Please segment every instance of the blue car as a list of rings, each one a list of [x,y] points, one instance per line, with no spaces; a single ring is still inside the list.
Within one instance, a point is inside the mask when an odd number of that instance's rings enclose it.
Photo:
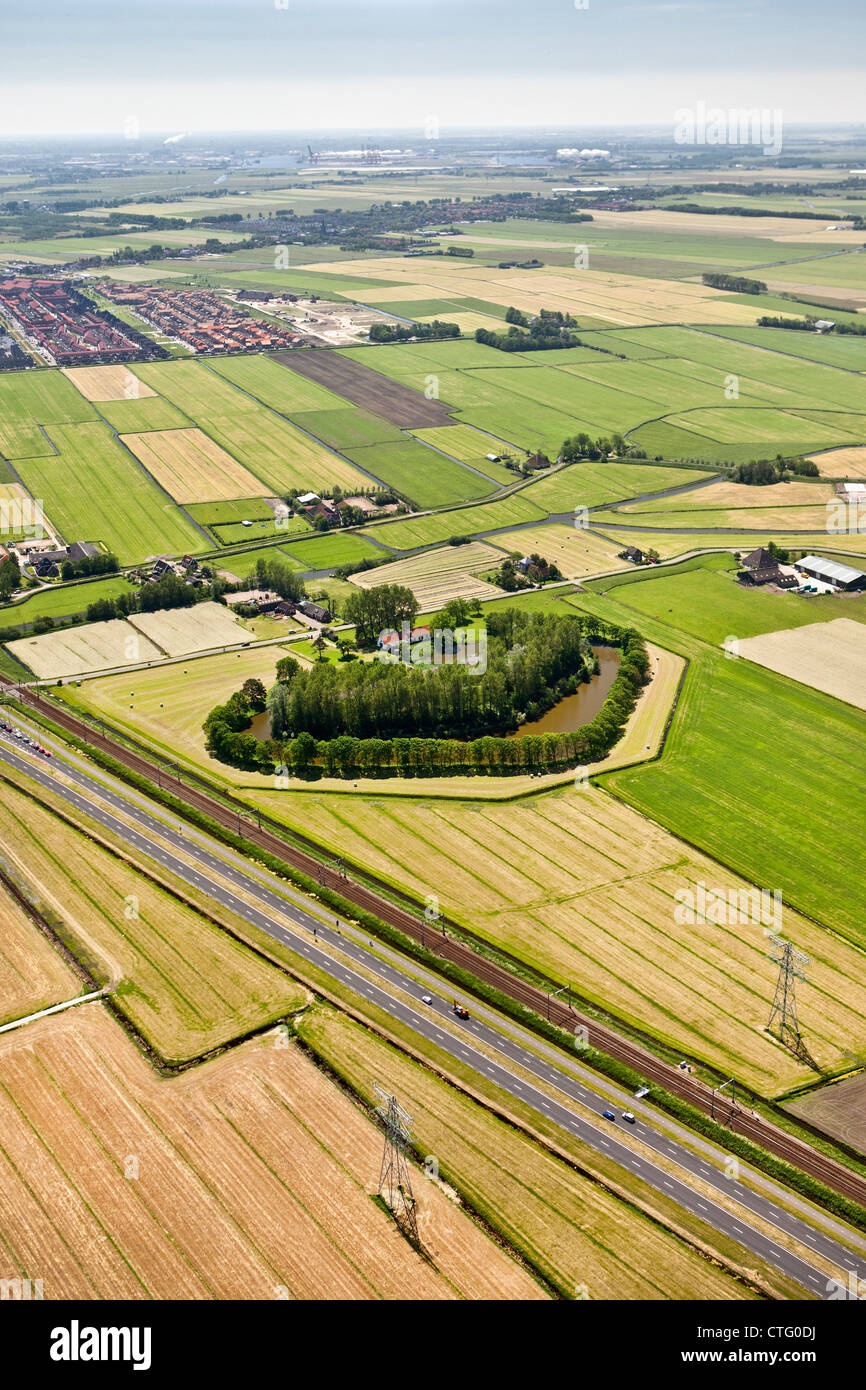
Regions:
[[[603,1118],[613,1121],[616,1119],[614,1112],[606,1109],[603,1113]]]

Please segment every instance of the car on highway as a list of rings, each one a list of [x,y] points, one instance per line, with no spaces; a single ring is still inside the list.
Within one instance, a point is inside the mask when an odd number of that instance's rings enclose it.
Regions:
[[[421,995],[421,1002],[430,1005],[433,1001],[432,997],[428,994]]]
[[[634,1124],[635,1122],[635,1116],[631,1111],[627,1111],[622,1113],[622,1119],[629,1123]]]
[[[614,1112],[608,1110],[602,1111],[603,1118],[616,1122],[615,1121],[616,1118]]]

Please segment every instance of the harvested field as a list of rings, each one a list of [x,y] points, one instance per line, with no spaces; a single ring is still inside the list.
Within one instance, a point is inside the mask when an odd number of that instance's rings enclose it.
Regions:
[[[98,679],[75,691],[72,702],[99,712],[117,726],[150,740],[155,746],[173,750],[173,755],[205,767],[210,775],[221,781],[245,780],[249,775],[214,761],[205,751],[202,725],[205,715],[216,704],[225,702],[249,677],[259,679],[269,688],[276,680],[276,663],[292,648],[275,645],[194,659],[186,666],[180,662],[135,672]]]
[[[178,656],[219,646],[239,643],[245,639],[245,631],[238,620],[226,607],[214,602],[208,602],[189,607],[133,615],[128,621],[163,653],[172,656]]]
[[[829,622],[817,623],[745,639],[739,643],[739,655],[759,665],[860,708],[866,710],[866,624],[842,617]]]
[[[116,619],[105,622],[86,624],[79,627],[18,639],[8,644],[8,650],[40,679],[68,678],[141,661],[158,660],[163,654],[160,649],[143,637],[125,620]]]
[[[4,886],[0,884],[0,1025],[76,996],[85,991],[81,980],[31,920]],[[0,869],[8,875],[10,866],[0,853]]]
[[[581,578],[591,574],[627,568],[629,562],[617,559],[617,552],[623,548],[617,540],[609,541],[584,529],[577,529],[558,522],[544,526],[528,527],[498,534],[495,538],[495,544],[509,551],[519,550],[521,555],[538,553],[550,563],[556,564],[565,578]]]
[[[199,429],[192,428],[123,435],[122,441],[170,496],[180,504],[229,500],[261,496],[265,490],[261,481]]]
[[[748,1292],[717,1267],[626,1204],[358,1024],[331,1009],[319,1008],[302,1019],[299,1031],[305,1042],[370,1102],[374,1097],[370,1077],[386,1075],[411,1113],[422,1152],[436,1154],[442,1178],[465,1195],[499,1231],[569,1298],[584,1284],[591,1299],[712,1299],[748,1297]]]
[[[816,463],[822,476],[859,480],[866,479],[866,447],[846,447],[811,455],[811,459]]]
[[[836,1084],[824,1086],[805,1097],[788,1103],[785,1107],[788,1111],[866,1156],[866,1073],[862,1072]]]
[[[428,400],[421,392],[384,377],[380,373],[334,351],[275,354],[272,360],[324,386],[331,391],[400,427],[409,428],[448,424],[451,419],[448,408],[436,400]]]
[[[505,593],[502,589],[474,577],[481,571],[488,571],[497,567],[504,557],[502,552],[484,543],[477,542],[464,546],[442,548],[351,576],[349,581],[366,590],[385,583],[403,584],[412,589],[424,612],[436,610],[454,598],[490,598]]]
[[[774,1094],[813,1074],[765,1031],[777,975],[767,960],[764,929],[738,908],[726,925],[676,918],[683,892],[695,895],[701,882],[710,890],[746,892],[743,881],[599,789],[571,787],[515,803],[488,806],[482,802],[328,794],[251,792],[248,799],[353,863],[360,863],[422,902],[431,893],[448,916],[561,982],[569,980],[578,992],[688,1054],[738,1076],[764,1094]],[[810,982],[799,995],[800,1021],[815,1059],[830,1070],[844,1067],[847,1051],[866,1047],[866,956],[857,948],[799,916],[784,902],[784,933],[811,957]]]
[[[174,1063],[193,1058],[303,1006],[307,993],[284,973],[81,832],[38,801],[18,790],[18,773],[15,787],[4,781],[0,823],[5,855],[36,896],[43,912],[100,983],[114,986],[116,1004],[163,1059]]]
[[[64,374],[76,387],[87,400],[96,402],[130,400],[156,396],[156,392],[136,375],[128,366],[118,364],[62,369]]]
[[[387,546],[400,549],[408,549],[444,541],[455,535],[479,534],[545,517],[547,512],[536,506],[521,492],[501,500],[397,521],[376,524],[366,529],[365,534]]]
[[[2,1277],[41,1273],[45,1299],[406,1299],[530,1299],[544,1297],[540,1286],[435,1186],[417,1173],[420,1226],[432,1263],[415,1253],[374,1200],[382,1150],[381,1131],[293,1045],[279,1047],[275,1035],[253,1041],[177,1079],[159,1080],[99,1005],[87,1005],[61,1018],[45,1021],[0,1042],[0,1116],[5,1140],[0,1165],[0,1221],[4,1237]]]
[[[716,509],[745,510],[753,508],[776,512],[783,517],[787,507],[808,508],[823,506],[836,495],[831,486],[817,481],[803,481],[795,480],[763,486],[750,486],[723,479],[700,487],[693,491],[662,498],[645,498],[641,501],[624,503],[616,509],[627,515],[637,515],[646,512],[694,512],[696,527],[703,524],[702,512]]]

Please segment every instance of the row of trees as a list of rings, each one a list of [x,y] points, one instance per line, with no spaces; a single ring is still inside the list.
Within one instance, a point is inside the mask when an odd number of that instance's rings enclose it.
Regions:
[[[744,294],[756,295],[767,292],[766,283],[748,278],[722,273],[704,273],[702,277],[704,285],[723,290]]]
[[[227,587],[223,581],[215,581],[211,584],[194,587],[179,577],[170,573],[159,580],[110,599],[99,599],[88,605],[86,611],[87,622],[106,621],[117,618],[123,618],[132,614],[187,607],[219,597]]]
[[[406,341],[410,339],[432,339],[455,338],[460,337],[460,328],[458,324],[436,320],[430,324],[414,323],[410,326],[405,325],[376,323],[370,326],[369,341],[382,343]]]

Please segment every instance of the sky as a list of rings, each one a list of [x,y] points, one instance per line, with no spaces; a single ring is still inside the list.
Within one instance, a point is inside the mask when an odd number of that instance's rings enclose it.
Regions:
[[[866,5],[863,0],[143,0],[42,0],[36,5],[0,0],[0,49],[4,61],[0,93],[0,135],[122,133],[133,121],[143,135],[169,132],[418,129],[437,121],[441,134],[458,127],[672,125],[677,111],[705,105],[780,110],[786,123],[866,121]]]

